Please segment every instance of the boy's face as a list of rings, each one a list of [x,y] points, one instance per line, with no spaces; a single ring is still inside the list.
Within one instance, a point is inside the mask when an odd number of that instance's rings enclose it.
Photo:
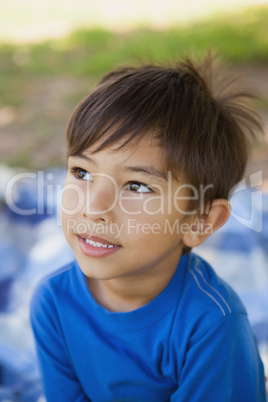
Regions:
[[[98,279],[112,279],[120,277],[131,278],[138,275],[144,275],[162,272],[167,269],[175,269],[180,258],[183,246],[181,241],[184,233],[188,230],[189,216],[184,214],[187,209],[188,202],[187,197],[187,189],[183,187],[169,175],[165,179],[165,172],[164,159],[161,147],[154,146],[150,138],[146,137],[135,146],[126,147],[120,150],[106,149],[93,154],[90,148],[78,156],[68,158],[68,170],[62,202],[62,223],[65,236],[75,254],[81,269],[87,277]]]

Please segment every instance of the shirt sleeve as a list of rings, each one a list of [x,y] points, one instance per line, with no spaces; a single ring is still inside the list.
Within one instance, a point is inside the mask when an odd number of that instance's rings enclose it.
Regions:
[[[190,344],[185,359],[181,372],[178,390],[171,397],[170,402],[235,402],[239,401],[248,402],[265,402],[265,385],[263,365],[260,358],[248,321],[247,316],[243,314],[233,314],[226,317],[215,324],[197,341]]]
[[[45,297],[44,291],[38,289],[31,301],[30,312],[30,318],[34,335],[44,391],[46,397],[48,402],[86,402],[90,401],[85,394],[75,374],[72,369],[66,352],[64,348],[63,338],[56,319],[55,321],[56,314],[54,305],[49,301],[49,297]]]

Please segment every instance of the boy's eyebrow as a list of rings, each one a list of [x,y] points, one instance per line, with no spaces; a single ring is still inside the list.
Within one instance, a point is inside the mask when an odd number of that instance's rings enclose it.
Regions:
[[[129,172],[144,173],[148,175],[160,178],[165,180],[169,180],[168,179],[166,172],[162,171],[159,170],[152,166],[124,166],[123,169],[129,171]],[[80,154],[74,155],[74,157],[85,159],[88,161],[93,163],[94,164],[95,164],[95,160],[83,153]]]
[[[80,154],[71,155],[76,158],[86,159],[86,160],[95,164],[95,161],[91,158],[90,157],[83,153],[78,153]]]
[[[148,175],[160,178],[166,180],[168,180],[166,173],[155,168],[156,167],[148,166],[125,166],[124,169],[131,172],[135,172],[140,173],[138,172],[144,173]]]

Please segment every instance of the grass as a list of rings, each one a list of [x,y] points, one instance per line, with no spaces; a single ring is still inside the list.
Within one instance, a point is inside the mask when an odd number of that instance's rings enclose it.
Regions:
[[[119,63],[132,63],[142,59],[164,60],[179,57],[183,54],[195,53],[199,58],[210,48],[216,51],[226,59],[233,63],[247,62],[256,63],[268,60],[268,39],[267,35],[268,15],[268,7],[250,9],[239,14],[228,15],[189,25],[183,28],[175,27],[167,31],[161,31],[142,29],[123,34],[117,34],[100,29],[90,30],[79,30],[64,39],[55,39],[36,44],[20,46],[4,44],[0,45],[1,67],[1,76],[5,75],[8,79],[15,74],[24,75],[50,75],[69,74],[76,75],[91,74],[95,76],[99,76]]]
[[[185,26],[176,26],[164,31],[142,28],[121,34],[102,29],[87,30],[83,29],[78,30],[63,39],[48,40],[41,43],[18,45],[6,43],[0,44],[0,89],[1,93],[0,108],[11,107],[18,111],[27,104],[29,92],[35,83],[60,78],[76,78],[92,85],[106,72],[116,66],[124,64],[136,64],[140,62],[173,60],[184,55],[194,54],[198,58],[202,57],[210,48],[232,64],[255,64],[268,62],[268,38],[267,34],[268,18],[268,6],[249,9],[242,12],[213,18],[192,23]],[[61,101],[66,102],[71,109],[84,94],[90,88],[85,88],[85,92],[80,88],[67,95]],[[47,126],[38,127],[40,137],[45,137],[51,130],[48,120]],[[28,153],[24,151],[18,157],[20,162],[26,163]],[[48,113],[46,119],[51,119]],[[11,164],[17,164],[15,159]],[[67,116],[63,116],[64,122]]]
[[[268,25],[268,7],[245,10],[242,14],[225,15],[225,18],[212,19],[198,23],[194,23],[183,28],[175,27],[166,31],[160,31],[145,29],[136,30],[123,34],[116,34],[102,29],[88,30],[78,30],[64,39],[49,40],[42,43],[24,45],[4,44],[0,45],[0,56],[1,60],[0,71],[1,105],[7,105],[19,106],[23,101],[22,96],[23,88],[31,77],[54,76],[91,76],[95,82],[101,75],[115,66],[121,64],[135,63],[152,60],[160,61],[178,59],[184,54],[195,54],[198,58],[205,54],[209,48],[214,50],[231,63],[260,63],[268,61],[268,38],[266,29]]]

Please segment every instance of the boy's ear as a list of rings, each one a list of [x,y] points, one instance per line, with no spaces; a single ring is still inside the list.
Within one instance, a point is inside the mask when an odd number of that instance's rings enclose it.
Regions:
[[[228,201],[224,199],[217,199],[212,202],[211,206],[207,215],[200,217],[192,224],[190,229],[187,233],[183,235],[182,240],[185,245],[191,248],[196,247],[203,243],[208,237],[222,226],[229,218],[231,209]]]

